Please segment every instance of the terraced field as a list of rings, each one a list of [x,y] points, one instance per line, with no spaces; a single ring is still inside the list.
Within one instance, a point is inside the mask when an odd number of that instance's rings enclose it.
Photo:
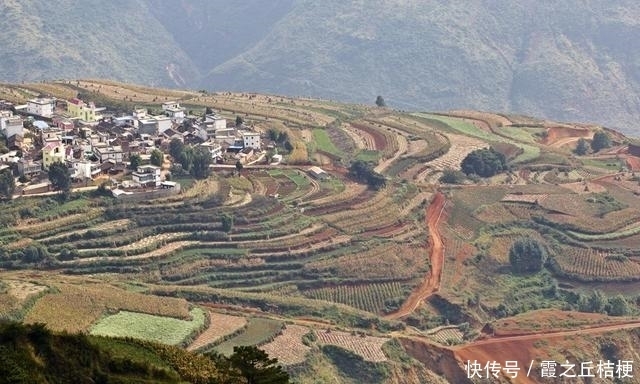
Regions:
[[[618,171],[618,160],[568,157],[566,149],[546,146],[540,137],[547,130],[542,122],[471,111],[459,111],[446,115],[401,112],[359,105],[343,105],[327,101],[242,93],[210,93],[154,89],[99,80],[1,86],[0,95],[18,101],[46,92],[63,98],[80,91],[95,96],[98,103],[112,100],[114,109],[136,105],[157,109],[162,101],[174,99],[196,112],[210,106],[229,119],[239,116],[261,133],[273,128],[288,133],[293,149],[279,166],[246,166],[238,177],[216,167],[206,180],[179,179],[185,186],[180,195],[132,204],[87,193],[75,193],[64,203],[53,197],[16,199],[2,204],[0,231],[0,269],[47,270],[48,277],[4,277],[0,283],[0,312],[30,322],[44,321],[56,330],[88,331],[103,319],[119,320],[106,328],[131,328],[121,325],[132,321],[162,324],[174,324],[191,332],[189,302],[207,307],[208,323],[200,322],[196,333],[180,333],[180,343],[193,339],[188,349],[231,353],[233,346],[258,343],[287,366],[296,367],[318,351],[317,345],[336,345],[377,363],[389,360],[381,348],[390,338],[377,337],[390,331],[405,335],[438,325],[469,323],[479,331],[482,323],[541,307],[575,307],[566,299],[574,284],[617,282],[629,292],[640,275],[638,245],[640,230],[635,176],[606,173]],[[460,162],[471,151],[491,145],[522,152],[508,163],[512,170],[493,179],[471,180],[451,186],[436,183],[440,171],[460,168]],[[399,308],[431,272],[429,231],[442,232],[444,263],[437,294],[416,304],[416,310],[397,321],[381,317]],[[511,276],[508,255],[512,242],[520,236],[538,239],[549,253],[549,265],[536,276]],[[385,178],[386,186],[376,191],[349,178],[349,161],[363,159]],[[447,326],[427,337],[441,344],[461,343],[469,334]],[[426,228],[425,209],[434,195],[447,198],[436,225]],[[322,165],[331,179],[318,181],[307,174],[309,165]],[[114,283],[137,282],[124,288]],[[220,314],[220,305],[233,314]],[[362,335],[363,328],[377,336]],[[149,292],[166,297],[144,295]]]

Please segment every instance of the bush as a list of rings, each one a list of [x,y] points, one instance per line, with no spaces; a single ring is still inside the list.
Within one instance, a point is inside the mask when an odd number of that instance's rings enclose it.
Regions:
[[[594,135],[593,139],[591,143],[591,147],[595,153],[602,149],[607,148],[611,146],[611,142],[609,136],[603,131],[599,131],[594,134]]]
[[[547,254],[544,246],[537,241],[529,238],[522,238],[515,241],[511,247],[509,253],[509,260],[513,271],[517,273],[526,273],[537,272],[541,270],[545,263],[547,258]]]
[[[446,184],[459,184],[463,183],[466,178],[463,172],[454,170],[452,169],[445,169],[443,172],[442,176],[439,178],[439,182]]]
[[[482,149],[476,150],[468,154],[463,160],[461,164],[461,169],[466,175],[470,175],[474,174],[483,177],[491,177],[507,169],[505,156],[501,153],[497,152],[492,148],[487,149]]]

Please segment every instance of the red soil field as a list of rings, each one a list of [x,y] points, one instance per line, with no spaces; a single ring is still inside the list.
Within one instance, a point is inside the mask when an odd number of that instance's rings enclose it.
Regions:
[[[439,192],[434,195],[434,199],[426,209],[426,218],[429,235],[430,251],[430,258],[431,270],[425,277],[422,283],[409,297],[397,311],[386,316],[387,319],[397,319],[410,314],[418,307],[420,303],[435,293],[439,290],[442,274],[442,269],[444,262],[444,248],[442,238],[438,228],[439,221],[443,213],[446,201],[444,195]]]

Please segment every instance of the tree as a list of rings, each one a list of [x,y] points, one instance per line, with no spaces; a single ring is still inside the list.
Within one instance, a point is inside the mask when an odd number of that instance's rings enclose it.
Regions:
[[[242,163],[238,160],[235,165],[235,167],[238,172],[242,171],[243,167],[244,167]]]
[[[171,156],[175,161],[179,161],[180,158],[183,150],[184,150],[184,145],[182,141],[176,138],[175,138],[173,139],[172,139],[169,145],[169,153]]]
[[[223,214],[221,217],[222,228],[224,232],[230,232],[233,227],[234,217],[228,214]]]
[[[190,171],[193,176],[198,179],[203,179],[208,177],[210,173],[211,155],[207,148],[199,146],[191,151],[192,162]]]
[[[357,160],[352,163],[350,167],[349,172],[350,176],[358,181],[366,183],[374,190],[378,190],[382,188],[386,185],[386,180],[384,176],[374,171],[372,165],[366,162],[361,160]]]
[[[475,150],[468,154],[463,160],[461,164],[461,169],[466,175],[470,175],[474,174],[483,177],[491,177],[507,169],[506,160],[505,156],[501,153],[496,151],[492,148],[486,149],[487,148]]]
[[[608,314],[612,316],[627,316],[630,312],[629,304],[624,296],[620,294],[608,299],[609,307]]]
[[[289,375],[278,363],[277,359],[269,359],[267,353],[254,346],[235,346],[234,353],[230,356],[229,361],[231,367],[238,370],[242,376],[246,379],[247,384],[285,384],[290,383]]]
[[[238,127],[242,126],[242,125],[244,122],[241,116],[237,115],[239,116],[236,116],[235,122],[235,126]]]
[[[509,259],[512,269],[516,273],[522,273],[537,272],[541,270],[547,258],[547,254],[544,246],[534,239],[528,238],[520,238],[514,242],[509,251]]]
[[[595,153],[602,149],[607,148],[611,146],[611,142],[609,136],[603,131],[599,131],[594,134],[594,135],[593,139],[591,143],[591,147]]]
[[[284,147],[287,151],[291,152],[294,148],[290,141],[288,140],[284,142]]]
[[[55,190],[59,190],[66,193],[70,192],[71,182],[70,173],[68,168],[62,163],[58,161],[50,165],[48,172],[48,176],[51,183]]]
[[[159,167],[163,165],[164,159],[164,153],[157,149],[154,149],[151,153],[150,157],[150,161],[152,165],[159,166]]]
[[[0,197],[11,199],[15,190],[15,180],[13,175],[10,169],[5,169],[0,172]]]
[[[442,176],[439,178],[439,182],[446,184],[461,184],[465,179],[465,174],[460,171],[455,170],[451,169],[445,169],[443,172]]]
[[[129,157],[129,169],[134,170],[136,170],[140,165],[142,161],[142,160],[141,156],[137,154],[134,154]]]
[[[185,147],[184,147],[178,159],[178,160],[182,166],[182,169],[187,172],[190,172],[193,164],[194,155],[194,151],[193,147],[189,146]]]
[[[576,155],[582,156],[586,154],[589,148],[588,142],[584,138],[580,138],[574,151]]]
[[[602,291],[598,290],[594,290],[590,296],[587,300],[588,304],[588,311],[595,313],[603,313],[608,302],[606,295]]]
[[[375,101],[375,104],[379,107],[386,107],[386,105],[385,101],[382,96],[378,95]]]

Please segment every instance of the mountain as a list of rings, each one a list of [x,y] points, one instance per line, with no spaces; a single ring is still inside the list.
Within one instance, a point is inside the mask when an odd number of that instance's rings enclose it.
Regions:
[[[568,121],[591,121],[633,133],[640,114],[640,9],[634,1],[609,2],[572,0],[559,3],[496,0],[454,1],[389,0],[374,2],[289,0],[273,1],[185,0],[170,2],[155,0],[122,0],[98,6],[96,1],[67,0],[53,8],[43,0],[11,1],[0,4],[0,10],[9,15],[0,24],[5,32],[0,39],[0,79],[15,81],[75,77],[106,77],[137,82],[213,90],[250,91],[311,96],[370,103],[380,94],[392,107],[416,110],[445,110],[463,108],[512,112]],[[85,51],[87,44],[95,48]]]
[[[38,0],[8,0],[0,2],[0,12],[3,16],[0,25],[2,32],[0,39],[0,79],[17,82],[47,79],[60,79],[98,77],[140,82],[150,85],[165,85],[182,86],[198,77],[197,68],[162,24],[150,15],[146,4],[138,0],[119,0],[104,2],[97,0],[64,0],[53,2]]]

